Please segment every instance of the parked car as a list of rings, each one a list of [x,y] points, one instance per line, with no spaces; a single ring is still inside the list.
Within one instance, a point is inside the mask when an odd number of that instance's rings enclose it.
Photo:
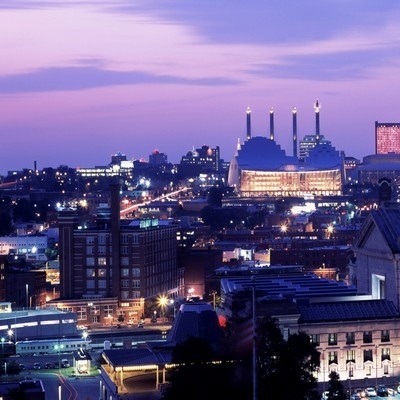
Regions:
[[[360,388],[356,388],[354,391],[354,395],[356,396],[355,399],[359,399],[367,397],[366,396],[365,390],[364,390]]]
[[[389,394],[388,388],[384,385],[379,385],[376,391],[378,396],[385,397],[387,397]]]
[[[377,395],[377,393],[374,387],[367,387],[365,390],[366,396],[369,397],[376,397]]]
[[[45,369],[51,369],[53,367],[52,363],[48,362],[46,362],[45,365]]]
[[[33,364],[33,368],[34,370],[38,370],[42,368],[41,367],[40,364],[36,362],[36,363]]]
[[[61,366],[62,368],[66,368],[70,367],[70,364],[68,360],[66,359],[62,359],[61,362]]]
[[[26,366],[25,365],[21,363],[20,365],[19,363],[19,367],[21,371],[25,371],[26,370]]]

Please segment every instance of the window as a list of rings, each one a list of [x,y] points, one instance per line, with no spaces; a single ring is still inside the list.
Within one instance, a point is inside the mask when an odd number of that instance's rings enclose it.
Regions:
[[[95,241],[94,237],[93,236],[90,236],[86,237],[86,244],[89,245],[93,245]]]
[[[386,360],[390,360],[390,348],[382,348],[381,359],[382,361]]]
[[[83,306],[79,306],[76,308],[77,318],[79,320],[86,320],[87,318],[86,309],[87,308]]]
[[[328,344],[331,345],[337,345],[337,334],[335,333],[329,333],[328,336]]]
[[[86,282],[86,288],[89,289],[94,289],[95,287],[95,281],[92,279],[88,279]]]
[[[355,344],[355,333],[353,332],[347,332],[346,335],[346,343],[347,345],[351,344]]]
[[[99,266],[103,266],[107,265],[107,261],[106,257],[99,257],[98,260],[98,264]]]
[[[129,266],[129,257],[121,257],[121,265],[124,266]]]
[[[135,288],[140,288],[140,280],[132,280],[132,287]]]
[[[104,313],[106,316],[111,315],[113,315],[113,306],[111,305],[105,305],[104,308]]]
[[[389,342],[390,340],[390,331],[388,330],[382,330],[381,333],[381,342]]]
[[[369,350],[364,350],[363,354],[363,358],[364,362],[371,361],[373,361],[373,355],[372,350],[368,349]]]
[[[135,277],[140,277],[140,268],[132,268],[132,276]]]
[[[371,365],[367,365],[365,366],[366,374],[365,372],[366,376],[370,376],[372,372],[372,367]]]
[[[310,341],[311,343],[317,345],[315,346],[319,346],[320,343],[319,336],[318,334],[313,334],[315,335],[310,335]]]
[[[127,268],[121,268],[121,277],[129,277],[129,269]]]
[[[95,270],[91,268],[88,268],[86,271],[86,277],[95,277]]]
[[[337,356],[337,352],[335,351],[331,352],[329,352],[328,355],[328,363],[330,364],[334,363],[337,364],[338,362]]]
[[[363,334],[363,343],[372,343],[372,332],[370,331],[365,331]]]
[[[121,293],[121,299],[128,299],[129,297],[129,291],[123,291],[119,292]]]
[[[104,268],[99,268],[98,271],[98,276],[101,277],[105,277],[106,275],[106,269]]]
[[[129,283],[130,281],[125,279],[123,280],[121,280],[121,287],[127,289],[125,288],[129,288]]]
[[[94,254],[93,247],[94,246],[86,246],[86,255],[92,255]]]
[[[346,354],[346,362],[355,362],[355,350],[348,350]]]
[[[86,260],[86,266],[94,266],[95,264],[94,257],[87,257]]]
[[[104,255],[105,253],[106,255],[106,246],[98,246],[98,254]]]
[[[352,364],[350,364],[352,363],[348,364],[348,374],[349,378],[353,377],[354,375],[354,368]]]
[[[98,282],[98,287],[103,289],[106,288],[106,280],[104,279],[99,279]]]

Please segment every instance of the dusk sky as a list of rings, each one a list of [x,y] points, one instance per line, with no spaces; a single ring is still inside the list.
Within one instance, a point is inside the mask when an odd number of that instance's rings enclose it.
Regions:
[[[275,141],[292,156],[292,107],[298,108],[297,129],[299,140],[308,134],[315,134],[314,102],[318,99],[321,106],[320,132],[336,149],[358,158],[374,153],[374,122],[400,122],[400,0],[325,0],[321,1],[263,0],[241,1],[211,0],[0,0],[0,175],[15,169],[32,168],[36,160],[38,169],[67,165],[74,168],[106,165],[117,151],[126,154],[128,159],[147,159],[154,149],[167,154],[169,162],[176,163],[190,150],[205,145],[220,146],[222,158],[230,162],[239,138],[242,143],[246,137],[246,107],[252,108],[252,136],[269,136],[269,109],[274,108]]]

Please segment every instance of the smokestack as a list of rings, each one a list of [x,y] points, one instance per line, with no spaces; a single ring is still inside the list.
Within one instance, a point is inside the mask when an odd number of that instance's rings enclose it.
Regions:
[[[251,137],[251,111],[250,107],[247,107],[246,111],[247,125],[247,139],[248,141]]]
[[[320,141],[320,122],[319,118],[320,106],[318,101],[318,99],[314,105],[314,108],[316,120],[316,145],[319,145]]]
[[[293,119],[293,156],[297,157],[297,111],[296,107],[293,107],[292,111]]]
[[[270,139],[273,140],[274,140],[274,110],[271,106],[269,113],[270,111]]]

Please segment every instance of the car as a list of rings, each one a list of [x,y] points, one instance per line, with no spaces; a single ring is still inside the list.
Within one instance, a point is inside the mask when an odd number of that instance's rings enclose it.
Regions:
[[[60,368],[60,363],[57,361],[53,363],[53,368],[58,369],[56,368]]]
[[[21,371],[25,371],[26,370],[26,366],[25,365],[21,363],[20,365],[19,363],[19,368]]]
[[[53,367],[52,363],[48,362],[46,362],[45,365],[45,369],[51,369]]]
[[[360,388],[356,388],[354,391],[355,399],[359,399],[367,397],[366,396],[365,390],[364,390]]]
[[[70,364],[68,360],[66,359],[62,359],[61,362],[61,367],[64,368],[69,368],[70,366]]]
[[[365,393],[367,397],[376,397],[377,395],[377,393],[374,387],[368,387],[365,389]]]
[[[33,368],[34,370],[38,370],[42,368],[41,367],[40,364],[36,362],[36,363],[33,364]]]
[[[383,385],[379,385],[376,391],[378,396],[385,397],[387,397],[389,394],[388,388],[385,385],[381,384]]]
[[[140,321],[137,326],[139,328],[143,328],[144,326],[144,321]]]

